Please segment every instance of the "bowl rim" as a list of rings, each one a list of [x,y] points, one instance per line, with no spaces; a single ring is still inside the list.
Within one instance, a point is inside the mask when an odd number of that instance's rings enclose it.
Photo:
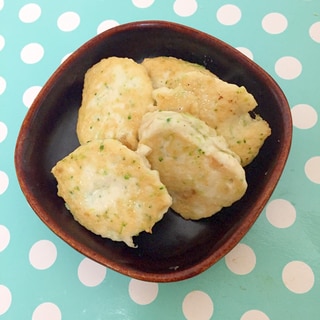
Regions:
[[[62,62],[45,83],[30,107],[22,123],[16,142],[14,157],[14,162],[17,176],[20,187],[28,202],[33,210],[44,223],[59,237],[74,249],[93,260],[113,270],[130,277],[144,281],[159,282],[174,282],[187,279],[197,275],[201,273],[210,267],[222,258],[237,245],[244,236],[250,229],[261,213],[267,202],[271,196],[281,176],[287,161],[290,152],[292,137],[292,119],[289,105],[284,93],[280,87],[270,75],[256,63],[230,45],[212,35],[185,25],[173,22],[162,20],[141,20],[122,24],[107,30],[91,38],[74,51],[69,57]],[[65,70],[68,65],[86,53],[88,47],[118,33],[122,33],[135,28],[156,28],[169,29],[173,28],[178,32],[186,33],[192,37],[196,37],[205,42],[214,44],[226,50],[227,54],[236,55],[240,62],[244,64],[244,68],[255,69],[256,73],[260,73],[268,83],[272,85],[277,96],[280,100],[285,117],[285,120],[283,148],[280,153],[277,165],[277,172],[274,173],[267,182],[264,188],[264,192],[255,205],[255,213],[246,217],[246,223],[241,224],[235,233],[224,243],[218,256],[210,255],[202,260],[197,264],[182,270],[173,270],[166,273],[148,273],[135,269],[126,269],[108,258],[98,254],[92,254],[91,249],[74,239],[70,240],[67,233],[63,229],[52,225],[47,215],[43,210],[39,210],[38,201],[34,196],[34,194],[29,192],[29,188],[26,182],[26,173],[23,169],[20,163],[24,148],[25,139],[29,129],[26,125],[32,119],[36,117],[37,111],[42,102],[48,93],[50,85],[56,81]]]

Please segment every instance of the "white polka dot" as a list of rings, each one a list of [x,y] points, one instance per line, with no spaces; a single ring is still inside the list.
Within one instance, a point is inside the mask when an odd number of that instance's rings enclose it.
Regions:
[[[228,268],[234,273],[238,275],[245,275],[251,272],[254,268],[256,264],[256,257],[254,252],[250,246],[240,243],[239,243],[236,247],[229,252],[225,257],[225,261]]]
[[[4,6],[4,0],[0,0],[0,10],[2,10]]]
[[[173,7],[175,13],[180,16],[185,17],[191,16],[192,15],[197,11],[198,5],[196,0],[175,0]]]
[[[5,123],[0,121],[0,143],[4,141],[6,139],[8,131],[7,127]]]
[[[314,274],[310,266],[305,263],[301,261],[292,261],[285,266],[282,273],[282,279],[285,286],[291,291],[298,294],[302,294],[307,292],[311,290],[314,284],[315,279]]]
[[[250,310],[246,312],[245,312],[240,319],[241,320],[270,320],[270,318],[263,312],[259,310]]]
[[[117,21],[113,20],[104,20],[106,21],[102,21],[99,25],[97,29],[97,34],[99,34],[107,30],[119,25],[119,23]]]
[[[42,88],[41,86],[33,86],[29,88],[24,92],[22,99],[24,105],[28,108],[31,106],[34,100]]]
[[[79,26],[80,22],[80,17],[76,12],[68,11],[70,12],[66,12],[60,15],[57,21],[58,28],[62,31],[67,32],[73,31],[74,30]]]
[[[139,8],[146,8],[151,6],[154,2],[154,0],[132,0],[133,5]]]
[[[217,19],[221,24],[231,26],[229,25],[234,25],[238,23],[240,21],[242,13],[241,12],[240,8],[234,5],[230,4],[228,4],[221,6],[218,10],[216,16],[217,14]]]
[[[81,262],[78,267],[78,277],[82,284],[86,286],[91,287],[97,286],[102,283],[106,276],[107,271],[106,267],[105,267],[98,263],[88,258],[84,258]]]
[[[158,284],[156,283],[142,281],[134,279],[130,280],[128,291],[129,289],[129,295],[132,300],[136,303],[142,305],[146,305],[152,303],[156,298],[158,294]]]
[[[288,56],[284,56],[286,57],[283,57],[278,60],[277,61],[275,65],[275,70],[278,76],[286,80],[291,80],[296,78],[301,74],[302,70],[302,66],[299,60],[294,57]]]
[[[313,182],[317,184],[320,184],[320,156],[316,156],[311,158],[306,162],[305,167],[305,173],[308,179]]]
[[[19,18],[22,22],[26,23],[30,23],[34,22],[40,17],[41,13],[41,7],[38,5],[34,3],[30,3],[25,5],[20,9],[19,14]]]
[[[209,295],[202,291],[197,290],[191,292],[185,296],[182,306],[183,314],[187,320],[207,320],[211,319],[214,311],[214,305]]]
[[[315,22],[314,25],[313,23],[309,29],[309,34],[312,40],[316,41],[314,42],[320,43],[320,20],[319,22]]]
[[[66,55],[62,57],[60,64],[62,64],[68,57],[69,59],[69,56],[73,53],[71,52],[72,53],[67,53]]]
[[[47,240],[39,240],[38,242],[34,243],[29,252],[29,259],[30,263],[35,269],[42,270],[50,268],[54,263],[56,261],[57,255],[57,251],[56,247],[51,241]]]
[[[6,313],[10,307],[11,306],[12,298],[11,292],[6,286],[2,285],[0,285],[0,316]]]
[[[246,55],[249,59],[253,60],[253,54],[248,48],[242,47],[237,47],[236,49],[242,53],[242,54]]]
[[[8,228],[3,225],[0,225],[0,252],[4,251],[8,245],[10,241],[10,233],[8,229]]]
[[[1,95],[5,92],[6,88],[6,80],[2,77],[0,75],[0,95]]]
[[[316,125],[316,124],[318,120],[318,116],[317,112],[312,106],[305,104],[298,104],[291,109],[292,117],[294,126],[300,129],[309,129]]]
[[[262,20],[262,26],[264,30],[268,33],[273,34],[279,34],[285,31],[288,25],[288,23],[287,19],[284,15],[280,13],[274,12],[275,13],[270,13],[265,16]]]
[[[22,61],[27,64],[33,64],[38,62],[43,58],[44,54],[44,48],[38,43],[31,43],[27,45],[21,50],[20,56]]]
[[[289,227],[295,222],[296,218],[296,210],[294,206],[288,201],[283,199],[278,199],[271,201],[266,207],[266,216],[269,222],[274,226],[278,228],[287,228]]]
[[[4,171],[0,171],[0,195],[4,193],[7,189],[9,185],[9,179],[7,175]]]
[[[0,35],[0,50],[1,52],[4,47],[5,45],[5,40],[4,36]]]
[[[61,320],[62,318],[61,312],[59,308],[56,304],[50,302],[46,302],[37,306],[32,315],[32,320]]]

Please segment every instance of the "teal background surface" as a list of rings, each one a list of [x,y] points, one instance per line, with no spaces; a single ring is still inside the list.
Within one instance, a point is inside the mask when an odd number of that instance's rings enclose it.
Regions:
[[[196,0],[124,0],[114,1],[92,0],[88,1],[0,0],[0,319],[58,320],[63,319],[165,319],[276,320],[320,320],[320,127],[319,123],[320,105],[320,0]],[[149,19],[161,19],[185,24],[215,36],[244,52],[267,71],[278,83],[286,95],[291,108],[294,126],[292,148],[285,170],[270,200],[251,230],[231,252],[208,270],[194,278],[175,283],[147,283],[129,278],[99,265],[75,251],[54,234],[39,220],[26,201],[18,185],[13,160],[16,139],[22,122],[36,94],[67,54],[71,53],[86,41],[108,27],[128,22]]]

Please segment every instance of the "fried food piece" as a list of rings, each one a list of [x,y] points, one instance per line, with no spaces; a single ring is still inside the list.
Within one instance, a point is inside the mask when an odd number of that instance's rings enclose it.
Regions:
[[[77,134],[81,145],[91,140],[110,138],[114,138],[119,140],[128,147],[135,150],[137,146],[137,134],[143,114],[154,109],[152,94],[152,86],[151,81],[144,67],[128,58],[109,57],[111,58],[103,59],[88,70],[85,76],[82,98],[82,103],[79,111],[77,127]]]
[[[58,195],[64,199],[67,207],[78,222],[92,232],[115,241],[124,241],[129,247],[134,247],[132,236],[138,235],[141,231],[151,232],[153,225],[161,219],[171,205],[172,200],[165,187],[160,181],[158,172],[150,169],[150,165],[144,157],[129,149],[117,140],[111,139],[104,140],[93,140],[79,147],[59,162],[53,167],[52,172],[58,182]]]
[[[154,88],[153,95],[158,109],[189,113],[198,118],[206,122],[208,125],[216,130],[218,134],[224,136],[230,148],[240,156],[242,166],[249,164],[256,156],[267,137],[271,134],[271,130],[267,122],[257,115],[251,117],[249,113],[257,107],[257,102],[251,94],[247,92],[246,88],[225,82],[217,77],[208,70],[203,73],[203,67],[197,67],[190,68],[189,64],[182,64],[180,60],[175,58],[160,57],[145,60],[143,64],[147,69],[152,81]],[[166,69],[170,65],[170,70]]]
[[[172,88],[176,87],[179,82],[179,80],[185,73],[194,71],[199,72],[203,74],[211,76],[216,77],[216,76],[204,67],[198,64],[189,62],[185,60],[180,59],[173,57],[160,56],[158,57],[150,58],[146,58],[142,61],[142,65],[148,70],[149,75],[152,80],[152,84],[154,89],[165,87]]]
[[[215,130],[207,125],[202,121],[190,115],[171,111],[160,111],[146,114],[143,118],[139,133],[140,142],[137,151],[145,155],[153,168],[159,171],[161,181],[165,184],[173,200],[172,208],[184,218],[196,220],[210,216],[240,199],[245,193],[247,186],[244,170],[237,155],[229,149],[223,137],[217,135]]]
[[[227,119],[220,124],[217,129],[218,134],[222,135],[228,143],[230,149],[240,156],[242,166],[245,166],[252,162],[253,160],[258,154],[266,138],[271,134],[271,130],[267,122],[261,118],[262,117],[256,114],[252,116],[248,113],[244,113],[238,116],[234,116]]]

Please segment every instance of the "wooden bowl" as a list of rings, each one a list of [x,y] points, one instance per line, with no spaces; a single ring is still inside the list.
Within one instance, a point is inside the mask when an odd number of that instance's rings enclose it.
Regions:
[[[214,37],[191,28],[170,22],[158,21],[142,21],[125,24],[106,31],[98,35],[79,48],[57,69],[44,86],[26,115],[17,140],[15,155],[15,166],[21,188],[27,200],[35,212],[50,229],[76,250],[107,267],[133,278],[155,282],[171,282],[190,278],[202,272],[214,264],[232,249],[248,231],[263,209],[271,195],[283,171],[290,149],[292,134],[292,123],[290,110],[285,96],[274,80],[260,67],[237,50]],[[156,224],[151,235],[143,233],[134,239],[139,248],[129,248],[123,243],[114,242],[91,233],[76,222],[66,208],[62,199],[57,196],[57,183],[50,171],[56,162],[75,149],[79,144],[75,130],[78,110],[80,106],[84,75],[89,68],[103,58],[111,56],[129,57],[139,62],[144,58],[163,55],[176,57],[203,65],[212,71],[225,81],[245,86],[258,102],[257,112],[269,123],[272,129],[272,135],[268,138],[256,159],[246,169],[248,188],[244,197],[232,206],[209,218],[198,221],[187,221],[170,210],[161,221]]]

